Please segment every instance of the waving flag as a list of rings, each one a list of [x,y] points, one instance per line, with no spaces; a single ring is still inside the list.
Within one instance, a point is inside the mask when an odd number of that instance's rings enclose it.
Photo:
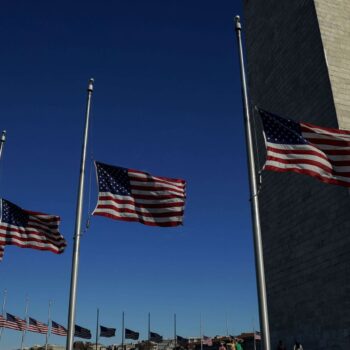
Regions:
[[[178,343],[186,344],[190,341],[186,338],[182,337],[178,335],[176,337]]]
[[[46,334],[48,331],[48,325],[38,321],[30,317],[29,316],[29,320],[27,330],[33,332],[44,334]]]
[[[135,170],[112,166],[98,162],[95,162],[98,180],[99,194],[97,206],[93,213],[95,215],[105,216],[113,219],[127,221],[136,221],[146,225],[157,226],[177,226],[182,224],[184,211],[185,199],[185,187],[186,185],[184,180],[153,176],[147,173]]]
[[[3,328],[5,324],[5,320],[3,316],[1,314],[0,316],[0,329],[2,326]]]
[[[312,176],[323,182],[350,187],[350,131],[321,127],[307,123],[297,122],[279,117],[268,112],[259,109],[263,124],[267,157],[264,169],[282,172],[290,171]]]
[[[138,340],[139,336],[139,333],[126,328],[125,331],[125,338],[128,339]]]
[[[4,246],[2,245],[0,245],[0,263],[3,259],[4,253]]]
[[[100,326],[100,337],[114,337],[115,335],[116,329],[114,328],[109,328],[102,326]]]
[[[6,313],[6,318],[4,323],[4,327],[10,329],[22,331],[26,329],[26,321],[18,317],[8,313]]]
[[[213,346],[212,339],[211,337],[206,337],[208,336],[203,335],[203,337],[202,341],[203,345],[212,346],[212,344]]]
[[[154,332],[150,332],[150,341],[157,342],[162,342],[163,338],[162,336]]]
[[[53,321],[51,323],[51,333],[57,335],[62,336],[66,336],[67,334],[67,329],[59,324]]]
[[[24,210],[12,203],[4,199],[0,199],[0,212],[1,216],[0,227],[0,245],[15,245],[24,248],[30,248],[40,250],[47,250],[59,254],[63,252],[66,246],[66,242],[62,235],[58,232],[58,227],[61,219],[57,216]]]
[[[74,336],[77,337],[87,339],[91,339],[91,332],[90,330],[77,325],[75,325],[75,329]]]

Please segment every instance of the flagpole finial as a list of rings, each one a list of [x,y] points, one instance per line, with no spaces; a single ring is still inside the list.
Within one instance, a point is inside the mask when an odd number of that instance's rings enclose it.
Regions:
[[[237,15],[234,17],[235,25],[235,29],[237,30],[241,30],[241,26],[240,17],[241,16]]]
[[[2,131],[1,140],[3,142],[5,142],[6,138],[6,130],[4,130]]]
[[[93,91],[94,78],[90,78],[88,85],[88,91],[92,91],[91,92]]]

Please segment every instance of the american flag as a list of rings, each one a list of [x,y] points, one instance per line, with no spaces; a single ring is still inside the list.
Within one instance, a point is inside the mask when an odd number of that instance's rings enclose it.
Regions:
[[[176,337],[178,343],[182,343],[186,344],[190,341],[186,338],[182,337],[178,335]]]
[[[117,220],[132,221],[137,221],[146,225],[157,226],[177,226],[182,224],[184,211],[185,199],[185,189],[186,185],[184,180],[153,176],[147,173],[135,170],[112,166],[95,161],[97,172],[99,190],[99,194],[97,206],[92,214],[104,216]]]
[[[5,324],[5,320],[3,316],[1,314],[0,316],[0,329],[2,326],[3,328]]]
[[[24,248],[30,248],[40,250],[47,250],[59,254],[63,252],[66,246],[66,242],[64,238],[59,232],[58,227],[59,229],[60,218],[57,216],[24,210],[12,203],[2,198],[0,202],[1,207],[0,212],[1,216],[0,225],[0,245],[15,245]]]
[[[128,339],[138,340],[139,336],[139,333],[126,328],[125,331],[125,338]]]
[[[350,131],[321,127],[307,123],[297,122],[287,119],[282,118],[271,113],[258,109],[262,119],[265,139],[265,143],[267,150],[267,157],[264,169],[282,172],[291,171],[312,176],[323,182],[350,187]]]
[[[100,337],[114,337],[115,335],[116,329],[114,328],[109,328],[102,326],[100,326]]]
[[[260,332],[255,332],[254,335],[254,340],[261,340],[261,336]]]
[[[51,321],[51,333],[57,335],[62,336],[66,336],[67,334],[67,329],[61,325],[53,321]]]
[[[48,330],[48,325],[38,321],[30,317],[29,316],[29,320],[27,330],[33,332],[45,334],[47,334]]]
[[[202,344],[204,345],[211,346],[213,345],[212,340],[212,338],[207,336],[203,335]]]
[[[157,333],[153,332],[150,332],[150,339],[148,340],[155,342],[161,342],[163,341],[163,337]]]
[[[8,313],[6,313],[6,318],[4,323],[4,327],[7,328],[16,330],[23,331],[26,329],[26,321],[18,317]]]
[[[91,332],[90,330],[77,325],[75,325],[75,329],[74,336],[77,337],[87,339],[91,339]]]

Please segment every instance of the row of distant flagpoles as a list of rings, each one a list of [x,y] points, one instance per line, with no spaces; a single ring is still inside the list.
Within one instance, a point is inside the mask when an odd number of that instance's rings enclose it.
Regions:
[[[53,334],[59,336],[67,336],[67,330],[65,327],[51,319],[51,301],[49,302],[48,313],[48,319],[47,323],[42,322],[28,316],[28,307],[29,303],[28,298],[26,299],[25,310],[25,315],[23,319],[5,311],[6,299],[7,293],[5,290],[2,311],[2,315],[0,315],[0,344],[1,342],[4,328],[20,331],[22,332],[21,341],[21,349],[23,349],[26,332],[28,331],[45,335],[45,349],[47,349],[50,335]],[[106,327],[99,324],[99,309],[97,309],[96,342],[96,348],[100,337],[110,338],[115,336],[116,328]],[[125,314],[123,311],[122,316],[122,349],[124,346],[125,339],[139,340],[139,332],[134,331],[125,327]],[[91,339],[92,337],[90,330],[75,324],[74,331],[74,337],[86,339]],[[148,341],[160,342],[164,339],[160,334],[151,331],[151,314],[148,312]],[[176,314],[174,314],[174,335],[175,347],[177,343],[187,344],[188,340],[187,338],[177,335],[176,328]],[[201,345],[211,345],[211,338],[202,334],[202,320],[200,317],[200,331]]]

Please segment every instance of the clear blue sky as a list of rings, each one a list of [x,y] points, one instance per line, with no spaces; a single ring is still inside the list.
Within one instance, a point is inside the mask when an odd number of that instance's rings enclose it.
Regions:
[[[9,131],[1,166],[0,191],[5,198],[27,209],[61,215],[62,221],[61,230],[69,244],[64,255],[6,246],[5,259],[0,265],[0,291],[8,290],[7,311],[23,317],[26,294],[29,299],[29,316],[46,322],[48,301],[53,300],[52,318],[66,326],[77,187],[84,118],[87,82],[90,77],[96,78],[92,107],[92,124],[89,153],[93,152],[95,159],[112,164],[144,170],[156,175],[187,179],[187,200],[184,226],[177,228],[158,228],[94,217],[81,243],[76,322],[95,331],[96,307],[100,308],[101,324],[118,329],[118,336],[105,344],[121,342],[121,313],[125,310],[127,327],[137,331],[145,338],[147,331],[147,313],[151,312],[153,330],[169,338],[173,333],[173,312],[177,313],[179,336],[196,336],[199,332],[199,317],[202,312],[204,333],[208,335],[225,334],[225,316],[227,312],[230,334],[250,330],[258,324],[255,278],[238,61],[232,19],[237,13],[242,13],[240,1],[233,0],[151,1],[3,1],[0,15],[0,26],[2,47],[0,59],[1,82],[0,128]],[[17,348],[20,344],[20,333],[5,329],[1,345],[4,350]],[[44,336],[28,333],[25,345],[44,343]],[[51,336],[51,343],[64,344],[66,338]],[[96,203],[96,185],[93,177],[92,206]]]

